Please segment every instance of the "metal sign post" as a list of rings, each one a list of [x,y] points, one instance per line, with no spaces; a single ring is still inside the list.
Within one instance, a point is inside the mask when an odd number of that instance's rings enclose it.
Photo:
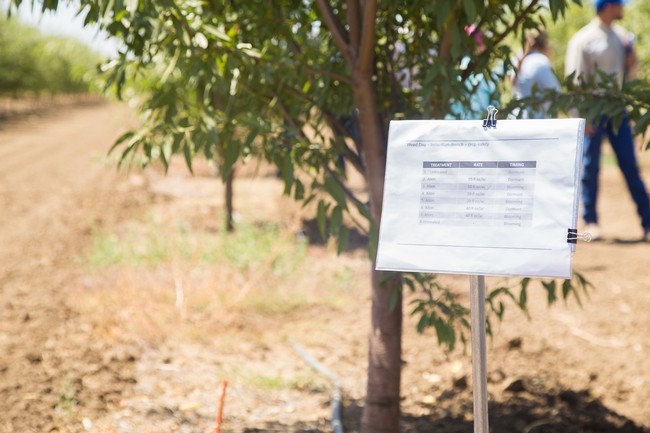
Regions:
[[[485,278],[481,275],[470,275],[470,308],[471,330],[472,368],[473,399],[474,415],[474,433],[489,433],[488,420],[487,372],[486,337],[485,294]]]

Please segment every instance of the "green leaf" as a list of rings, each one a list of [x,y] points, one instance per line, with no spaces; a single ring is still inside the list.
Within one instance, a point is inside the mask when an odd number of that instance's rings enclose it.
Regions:
[[[650,123],[650,110],[647,110],[641,117],[636,120],[634,130],[635,135],[638,134],[642,133],[647,130],[648,126]]]
[[[250,48],[242,48],[241,51],[251,57],[251,58],[258,59],[262,57],[261,53],[259,50]]]
[[[229,42],[231,41],[231,39],[227,34],[220,30],[218,28],[208,24],[203,24],[202,29],[206,32],[224,41]]]
[[[127,140],[129,140],[134,136],[134,132],[130,131],[123,134],[119,137],[111,147],[108,153],[110,154],[114,149]]]
[[[330,219],[330,233],[334,236],[338,236],[341,227],[342,221],[342,210],[340,206],[336,206],[333,210]]]
[[[316,196],[314,193],[311,193],[307,199],[303,202],[302,208],[306,207]]]
[[[417,332],[421,334],[423,333],[427,326],[428,321],[428,317],[426,312],[424,313],[423,313],[417,325]]]
[[[550,280],[552,281],[542,281],[542,283],[543,287],[547,290],[547,294],[548,304],[551,305],[557,300],[556,291],[556,284],[555,280]]]
[[[477,15],[476,6],[474,0],[463,0],[463,5],[467,18],[468,22],[474,22]]]
[[[394,311],[397,304],[397,299],[398,301],[399,294],[398,290],[394,290],[391,294],[390,300],[389,303],[389,311],[392,312]]]
[[[499,301],[499,308],[500,309],[496,310],[497,317],[501,320],[503,319],[503,317],[505,309],[504,305],[502,301]]]
[[[371,221],[370,229],[368,233],[368,252],[370,260],[374,261],[376,256],[378,244],[378,234],[379,230],[375,222]]]
[[[166,174],[167,174],[171,160],[172,154],[172,147],[173,137],[167,137],[167,138],[161,147],[161,153],[160,155],[163,162]]]
[[[522,310],[527,310],[527,287],[530,281],[530,278],[525,278],[521,280],[521,290],[519,300],[519,305]]]
[[[169,63],[167,67],[163,73],[161,79],[160,77],[160,82],[162,83],[166,83],[169,76],[173,71],[175,68],[177,63],[180,56],[181,50],[180,48],[177,48],[173,57]]]
[[[416,303],[418,304],[416,308],[411,312],[411,316],[413,316],[418,313],[424,311],[425,305],[425,303],[421,300],[414,300],[416,301],[412,301],[411,304]]]
[[[403,281],[409,288],[412,291],[410,292],[415,292],[415,286],[412,280],[408,278],[404,278]]]
[[[287,153],[284,158],[283,165],[281,168],[281,174],[283,179],[285,183],[284,194],[289,195],[293,186],[295,180],[294,173],[294,167],[292,159],[291,154]]]
[[[347,204],[346,200],[345,193],[340,184],[331,176],[327,176],[324,183],[325,189],[334,199],[338,205],[347,210]]]
[[[322,236],[323,240],[327,240],[326,231],[326,223],[327,217],[326,215],[329,204],[325,204],[324,200],[320,200],[318,205],[317,212],[317,222],[321,236]]]
[[[350,233],[349,229],[345,226],[342,226],[339,234],[338,241],[337,254],[339,255],[344,251],[347,246],[349,242]]]
[[[454,2],[446,1],[442,1],[440,2],[436,2],[434,7],[436,8],[434,16],[435,16],[437,21],[436,24],[438,28],[442,27],[449,15],[451,11],[452,7],[454,7]]]
[[[379,287],[383,289],[386,285],[391,283],[398,273],[394,271],[384,271],[383,273],[382,271],[379,281]]]
[[[254,129],[252,130],[251,130],[246,139],[242,147],[243,151],[250,151],[250,148],[253,142],[258,135],[260,130]]]
[[[571,280],[567,279],[565,279],[562,285],[562,291],[563,299],[566,301],[567,298],[570,293],[573,289],[573,288],[571,284]]]
[[[585,294],[588,296],[589,292],[588,291],[588,287],[594,287],[583,275],[577,272],[572,273],[578,280]]]
[[[372,216],[368,208],[364,205],[360,203],[358,203],[357,202],[356,207],[362,216],[365,217],[368,221],[372,220]]]
[[[298,179],[295,180],[295,184],[294,199],[298,201],[299,201],[304,199],[305,189],[305,188],[302,182]]]
[[[185,146],[184,144],[183,151],[184,155],[186,164],[191,174],[193,175],[192,161],[193,155],[193,149],[191,138],[187,135],[185,142]]]
[[[578,305],[582,306],[581,300],[579,294],[577,290],[573,285],[573,284],[572,280],[568,279],[563,283],[563,294],[566,301],[566,299],[572,292],[575,297],[578,304]]]

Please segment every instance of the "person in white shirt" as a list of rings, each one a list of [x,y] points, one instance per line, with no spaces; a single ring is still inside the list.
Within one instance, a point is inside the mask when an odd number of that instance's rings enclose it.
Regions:
[[[597,69],[614,76],[621,87],[627,74],[636,62],[630,40],[627,33],[613,22],[623,17],[623,0],[595,0],[597,15],[591,22],[576,33],[569,42],[566,53],[565,72],[567,76],[574,73],[576,82],[589,80],[592,76],[598,83],[600,77],[596,73]],[[650,201],[644,184],[640,176],[634,150],[633,136],[627,116],[619,128],[615,129],[611,118],[603,116],[596,125],[589,125],[585,128],[584,167],[582,181],[583,218],[587,226],[584,230],[591,233],[594,240],[600,237],[596,207],[600,154],[603,135],[607,135],[618,160],[618,164],[625,178],[628,188],[637,207],[644,233],[643,240],[650,241]]]
[[[547,35],[544,29],[529,29],[525,35],[526,39],[523,59],[520,61],[517,74],[514,80],[515,94],[518,99],[533,96],[534,92],[541,92],[547,89],[552,89],[558,92],[563,91],[560,84],[552,69],[552,65],[549,58],[550,52]],[[547,111],[550,105],[550,101],[539,107],[527,107],[524,111],[523,118],[529,118],[540,119],[549,117]]]

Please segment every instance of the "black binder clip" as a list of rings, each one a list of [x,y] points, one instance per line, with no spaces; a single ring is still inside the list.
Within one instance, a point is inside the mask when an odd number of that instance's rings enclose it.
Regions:
[[[592,237],[590,233],[583,233],[581,234],[577,233],[577,229],[568,229],[567,242],[567,243],[576,244],[578,239],[586,242],[590,242],[592,239]]]
[[[487,109],[488,114],[486,119],[483,119],[483,127],[486,128],[496,128],[497,123],[496,116],[497,112],[498,114],[498,109],[491,105],[487,107]]]

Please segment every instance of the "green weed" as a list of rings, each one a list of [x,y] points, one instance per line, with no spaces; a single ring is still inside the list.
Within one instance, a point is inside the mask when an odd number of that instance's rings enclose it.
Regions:
[[[257,388],[271,390],[286,389],[290,388],[290,383],[281,378],[279,375],[264,375],[256,374],[248,372],[249,373],[240,373],[239,377],[248,385]]]
[[[75,397],[76,393],[76,389],[74,384],[72,372],[68,371],[66,373],[65,380],[61,384],[59,391],[56,397],[55,410],[66,413],[67,415],[71,416],[74,409],[78,403],[77,399]]]
[[[345,266],[342,270],[334,272],[334,276],[341,290],[347,290],[353,287],[354,279],[354,274],[352,270],[349,266]]]
[[[253,373],[249,371],[241,371],[236,374],[236,377],[247,385],[255,388],[269,390],[294,389],[302,391],[317,392],[321,392],[327,389],[327,380],[319,376],[310,369],[304,373],[289,379],[284,378],[279,375],[268,375]]]

